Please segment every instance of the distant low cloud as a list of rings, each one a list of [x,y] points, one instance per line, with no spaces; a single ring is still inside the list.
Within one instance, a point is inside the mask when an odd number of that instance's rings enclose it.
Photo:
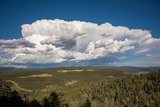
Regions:
[[[137,58],[141,55],[140,57],[151,54],[155,56],[154,60],[160,57],[153,54],[160,52],[160,38],[153,38],[151,34],[148,30],[134,29],[130,29],[126,27],[120,26],[114,26],[109,23],[105,23],[100,25],[93,23],[81,21],[67,21],[55,19],[56,20],[38,20],[30,24],[26,24],[22,25],[22,34],[23,38],[12,40],[0,40],[0,59],[1,63],[58,63],[74,61],[77,62],[81,61],[96,60],[105,57],[104,63],[108,56],[109,57],[114,59],[116,63],[114,64],[119,64],[120,62],[119,60],[125,59],[137,56]],[[135,59],[132,59],[134,63]]]

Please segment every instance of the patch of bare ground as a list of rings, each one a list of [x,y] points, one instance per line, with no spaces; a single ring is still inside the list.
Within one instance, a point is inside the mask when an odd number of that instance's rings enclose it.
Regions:
[[[19,90],[28,91],[30,92],[34,90],[32,90],[26,89],[19,86],[19,84],[14,81],[10,80],[6,80],[6,82],[9,82],[15,85]]]
[[[74,83],[79,82],[77,80],[73,80],[71,81],[67,81],[65,84],[66,86],[76,84]]]
[[[57,72],[65,73],[70,72],[80,72],[91,71],[95,71],[92,69],[85,69],[87,70],[83,69],[79,69],[71,70],[67,70],[63,69],[65,70],[58,70]]]
[[[33,74],[35,75],[23,76],[22,76],[18,78],[22,78],[35,77],[42,77],[43,78],[48,77],[52,77],[52,74]]]

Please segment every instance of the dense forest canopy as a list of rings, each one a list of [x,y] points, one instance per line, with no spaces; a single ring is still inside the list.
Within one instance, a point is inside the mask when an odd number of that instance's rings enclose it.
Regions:
[[[146,107],[158,107],[160,102],[160,72],[151,72],[153,73],[143,74],[125,74],[124,76],[101,80],[94,83],[83,89],[79,88],[79,92],[69,92],[72,93],[74,97],[75,96],[77,103],[78,104],[74,104],[72,103],[76,101],[70,101],[74,99],[75,98],[65,99],[65,93],[62,92],[64,91],[55,92],[51,92],[49,96],[48,97],[44,97],[42,101],[38,101],[35,99],[30,100],[30,102],[27,98],[27,94],[25,98],[23,92],[20,93],[15,90],[12,89],[12,84],[9,83],[3,80],[0,80],[0,106],[3,107],[55,107],[66,107],[70,106],[87,107],[102,107],[106,106],[113,107],[111,106],[122,107],[141,107],[139,106]],[[76,96],[76,95],[80,95],[81,96]],[[80,87],[82,86],[78,86],[76,87]],[[68,96],[68,98],[70,97],[72,96]],[[81,94],[76,94],[79,93]]]

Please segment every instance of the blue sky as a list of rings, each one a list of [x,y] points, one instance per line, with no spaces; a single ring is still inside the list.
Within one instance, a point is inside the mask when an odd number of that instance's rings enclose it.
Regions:
[[[5,50],[8,42],[13,44],[12,48],[22,46],[21,42],[30,46],[32,43],[25,42],[19,39],[27,36],[28,32],[32,32],[33,31],[24,32],[26,35],[22,35],[23,29],[22,25],[27,24],[31,24],[38,20],[44,19],[49,20],[59,19],[66,21],[72,21],[76,20],[99,24],[99,25],[103,24],[107,22],[115,26],[124,26],[130,29],[138,29],[145,30],[149,31],[152,38],[160,39],[160,20],[159,22],[160,16],[160,0],[0,0],[0,40],[5,40],[0,43],[1,47],[3,44],[3,48],[0,48],[0,51]],[[157,46],[159,47],[159,40],[156,40],[156,43],[148,46],[150,51],[143,51],[149,53],[141,54],[141,51],[146,50],[146,47],[142,47],[135,45],[125,52],[117,52],[112,55],[108,54],[108,53],[101,57],[95,58],[91,58],[91,60],[74,61],[69,63],[65,61],[61,63],[52,63],[55,65],[72,65],[73,63],[79,65],[118,65],[122,66],[129,65],[137,66],[140,64],[143,66],[148,66],[153,64],[145,63],[144,59],[145,60],[158,62],[152,66],[159,66],[160,64],[156,59],[160,56],[157,52],[158,48],[154,48]],[[15,55],[16,51],[14,54],[8,51],[1,54],[1,58],[6,59],[4,58],[9,58]],[[117,55],[123,59],[114,58]],[[6,41],[8,40],[12,40],[17,39],[17,41]],[[138,50],[132,51],[134,47]],[[29,29],[25,25],[24,29]],[[35,45],[35,41],[30,41]],[[140,57],[141,61],[137,60],[134,59],[139,59]],[[137,52],[139,54],[132,55]],[[34,65],[30,63],[26,63],[30,65]],[[71,58],[66,57],[70,60]],[[15,47],[15,42],[17,43]],[[149,56],[147,58],[144,56]]]
[[[0,0],[0,39],[9,39],[20,38],[21,36],[21,25],[27,23],[31,23],[39,19],[52,19],[75,20],[80,20],[99,23],[100,24],[106,22],[108,22],[116,26],[126,26],[130,28],[137,28],[144,29],[152,31],[153,36],[156,37],[160,37],[160,20],[159,22],[160,16],[160,1],[158,0]]]

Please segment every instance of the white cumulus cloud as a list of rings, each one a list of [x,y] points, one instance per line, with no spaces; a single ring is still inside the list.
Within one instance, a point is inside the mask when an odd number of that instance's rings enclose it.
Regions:
[[[22,37],[24,38],[13,40],[0,40],[0,56],[1,54],[0,60],[1,62],[18,63],[60,63],[66,61],[77,61],[94,60],[105,57],[112,57],[116,58],[114,54],[118,54],[124,56],[123,54],[131,55],[131,56],[139,54],[144,54],[144,56],[149,53],[154,54],[154,49],[156,52],[160,52],[160,39],[153,38],[151,34],[148,30],[134,29],[130,29],[126,27],[120,26],[114,26],[109,23],[105,23],[100,25],[93,23],[81,21],[67,21],[55,19],[56,20],[48,20],[42,19],[44,20],[38,20],[30,24],[26,24],[22,25]],[[6,56],[7,53],[10,56]],[[117,58],[117,60],[121,58]]]

